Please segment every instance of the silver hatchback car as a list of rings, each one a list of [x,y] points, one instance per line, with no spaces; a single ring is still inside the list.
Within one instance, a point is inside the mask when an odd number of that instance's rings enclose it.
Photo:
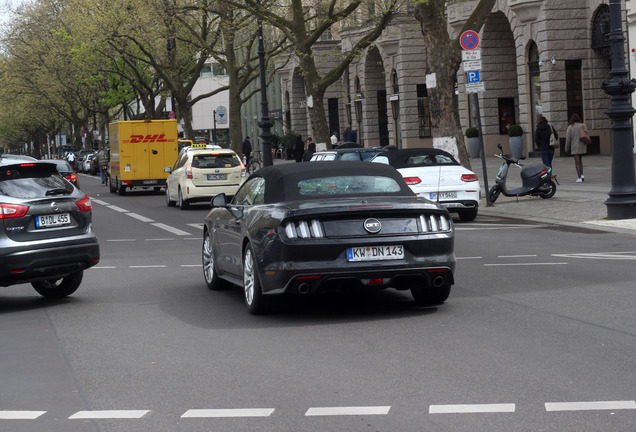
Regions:
[[[30,282],[40,295],[49,298],[62,298],[75,292],[81,283],[84,270],[98,263],[100,259],[100,251],[97,239],[92,229],[92,206],[90,198],[61,176],[53,163],[1,159],[0,164],[0,287]]]

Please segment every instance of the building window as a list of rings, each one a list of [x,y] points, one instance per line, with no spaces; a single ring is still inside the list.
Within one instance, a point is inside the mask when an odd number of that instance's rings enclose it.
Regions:
[[[418,117],[419,119],[419,138],[432,137],[431,122],[430,111],[426,85],[424,84],[417,84]]]
[[[221,65],[217,63],[212,63],[214,64],[206,64],[204,65],[200,75],[202,77],[225,76],[226,74],[225,70]]]

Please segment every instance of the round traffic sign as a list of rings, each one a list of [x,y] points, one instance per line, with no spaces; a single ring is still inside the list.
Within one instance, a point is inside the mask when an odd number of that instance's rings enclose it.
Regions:
[[[460,44],[463,49],[468,50],[472,50],[476,49],[479,45],[479,35],[475,31],[469,30],[461,34],[460,39]]]
[[[170,111],[169,114],[168,113],[170,119],[174,119],[176,116],[175,112],[174,111]]]

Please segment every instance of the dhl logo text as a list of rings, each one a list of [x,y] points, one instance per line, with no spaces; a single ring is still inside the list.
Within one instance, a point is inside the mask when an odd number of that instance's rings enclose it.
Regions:
[[[132,143],[143,143],[164,142],[168,142],[170,141],[166,138],[164,133],[159,135],[131,135],[129,142]],[[172,141],[174,140],[169,140]]]

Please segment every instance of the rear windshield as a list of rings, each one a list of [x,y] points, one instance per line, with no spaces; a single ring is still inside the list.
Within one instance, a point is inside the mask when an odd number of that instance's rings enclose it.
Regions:
[[[58,174],[54,167],[50,166],[36,165],[4,167],[0,168],[0,195],[16,198],[25,198],[25,199],[42,197],[46,196],[48,191],[57,190],[57,194],[63,189],[67,190],[69,194],[73,192],[75,187]]]
[[[428,155],[416,155],[408,156],[403,162],[402,167],[417,167],[422,166],[445,165],[458,165],[457,161],[449,155],[439,154],[432,154]]]
[[[329,195],[332,196],[340,196],[364,194],[395,193],[401,190],[400,185],[393,179],[389,177],[365,176],[341,176],[325,177],[303,180],[299,181],[297,185],[300,195],[306,197]]]
[[[193,156],[192,167],[195,168],[229,168],[236,167],[240,165],[240,161],[235,154],[197,154]]]

